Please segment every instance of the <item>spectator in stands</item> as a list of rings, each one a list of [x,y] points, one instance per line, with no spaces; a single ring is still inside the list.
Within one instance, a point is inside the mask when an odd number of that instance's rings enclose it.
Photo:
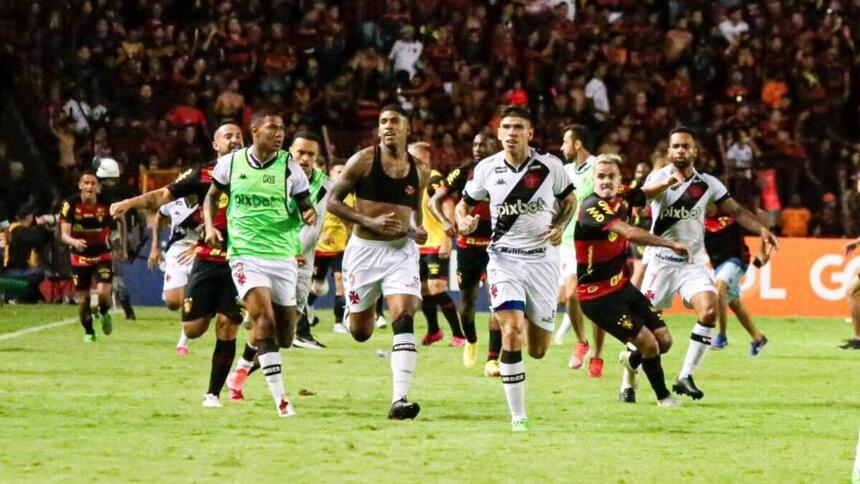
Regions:
[[[801,198],[798,194],[792,194],[789,200],[789,204],[781,212],[779,225],[781,229],[782,236],[787,237],[805,237],[809,236],[809,225],[812,218],[812,214],[810,210],[803,206]]]
[[[416,74],[418,67],[419,61],[423,52],[423,44],[414,38],[415,32],[415,28],[411,25],[402,25],[400,32],[400,38],[394,42],[388,57],[392,62],[392,73],[395,79],[399,83],[404,84]]]
[[[812,234],[816,237],[829,238],[839,238],[844,235],[837,200],[833,193],[828,192],[821,198],[824,205],[820,212],[813,216],[810,225]]]
[[[42,226],[48,221],[45,217],[36,216],[35,206],[27,204],[22,207],[9,227],[7,244],[4,250],[2,277],[22,281],[27,284],[26,289],[19,291],[8,291],[5,296],[13,301],[31,303],[37,302],[40,298],[38,287],[45,276],[45,272],[39,265],[39,252],[53,239],[53,233]]]

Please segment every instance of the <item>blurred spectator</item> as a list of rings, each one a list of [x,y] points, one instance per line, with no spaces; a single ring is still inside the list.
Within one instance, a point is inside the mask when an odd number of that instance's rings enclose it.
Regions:
[[[19,291],[7,291],[6,296],[14,301],[31,303],[36,302],[40,299],[38,287],[45,276],[45,272],[39,265],[39,252],[53,239],[53,233],[42,227],[48,221],[43,217],[36,217],[34,205],[25,205],[19,211],[8,230],[8,238],[4,253],[2,277],[22,281],[27,284],[26,289]]]
[[[802,201],[799,195],[793,193],[789,200],[789,204],[781,212],[779,225],[781,229],[781,234],[786,237],[805,237],[809,236],[809,225],[812,218],[812,214],[810,210],[802,205]]]
[[[419,41],[414,39],[415,31],[413,25],[404,25],[400,30],[400,38],[394,43],[388,56],[392,61],[392,72],[396,80],[402,83],[407,81],[416,74],[417,67],[423,51],[423,44]]]
[[[842,237],[844,234],[838,207],[837,199],[834,194],[829,192],[824,194],[822,201],[824,205],[820,212],[813,216],[810,225],[811,232],[815,237],[832,238]]]

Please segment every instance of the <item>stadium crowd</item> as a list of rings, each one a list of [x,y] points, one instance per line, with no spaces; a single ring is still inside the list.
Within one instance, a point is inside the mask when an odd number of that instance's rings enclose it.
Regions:
[[[161,0],[45,0],[28,2],[5,2],[0,37],[11,59],[17,97],[62,196],[74,192],[80,171],[93,168],[93,159],[113,158],[122,166],[122,184],[137,185],[139,168],[179,168],[209,160],[211,134],[222,122],[235,121],[246,127],[254,110],[266,106],[282,112],[289,134],[303,128],[326,129],[326,158],[343,158],[371,142],[380,107],[394,101],[412,113],[412,138],[431,142],[434,167],[444,173],[469,158],[471,138],[479,131],[494,131],[500,104],[527,105],[536,116],[536,146],[557,152],[563,126],[578,122],[594,132],[592,151],[622,155],[624,177],[630,179],[638,162],[648,161],[655,168],[665,164],[666,132],[679,123],[693,128],[703,144],[697,167],[725,179],[732,193],[761,195],[748,200],[770,214],[770,225],[783,236],[860,236],[860,63],[856,47],[860,39],[860,0],[763,0],[759,2],[686,0],[313,0]],[[0,200],[13,222],[56,210],[59,203],[27,169],[8,138],[0,147]]]

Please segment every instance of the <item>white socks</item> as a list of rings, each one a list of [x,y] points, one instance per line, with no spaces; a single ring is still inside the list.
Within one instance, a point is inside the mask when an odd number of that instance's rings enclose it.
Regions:
[[[276,351],[259,355],[258,358],[261,366],[261,370],[265,377],[268,386],[276,405],[280,403],[282,398],[286,398],[286,393],[284,387],[282,376],[282,358],[280,353]]]
[[[415,343],[415,338],[413,333],[402,333],[393,335],[393,343],[390,361],[392,373],[393,388],[392,393],[392,402],[406,398],[417,363],[417,351]]]
[[[712,338],[715,328],[710,328],[697,323],[693,328],[688,349],[683,366],[678,378],[681,379],[685,378],[693,373],[699,365],[710,347]]]
[[[183,325],[180,322],[180,334],[176,347],[187,347],[189,339],[185,334]]]
[[[564,312],[563,319],[554,337],[555,341],[563,341],[564,338],[568,331],[570,331],[572,327],[572,322],[567,312]]]
[[[507,352],[503,349],[502,354],[502,361],[513,359],[515,363],[500,363],[500,374],[505,394],[511,414],[512,420],[521,420],[527,418],[525,407],[525,367],[521,356],[521,352]]]

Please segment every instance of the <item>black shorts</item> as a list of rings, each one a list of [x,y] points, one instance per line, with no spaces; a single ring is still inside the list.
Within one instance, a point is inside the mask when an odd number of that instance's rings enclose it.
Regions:
[[[424,281],[427,280],[439,279],[448,280],[450,271],[450,264],[448,259],[441,259],[437,254],[420,254],[419,270],[420,280]]]
[[[590,300],[580,301],[581,308],[585,316],[604,330],[623,342],[627,342],[635,338],[643,326],[652,331],[666,326],[659,313],[651,304],[646,297],[628,282],[622,289],[598,298]]]
[[[313,279],[318,280],[325,280],[330,269],[332,273],[338,273],[342,272],[342,267],[343,251],[334,255],[316,255],[314,259],[314,266]]]
[[[186,297],[183,303],[182,312],[182,321],[190,321],[204,318],[210,318],[218,314],[222,314],[227,317],[235,324],[240,324],[243,320],[237,300],[237,293],[228,264],[210,261],[198,258],[193,264],[186,290]]]
[[[458,285],[463,288],[470,288],[477,287],[481,280],[486,279],[486,268],[489,261],[489,257],[485,247],[470,247],[466,248],[457,248],[457,269]]]
[[[72,266],[72,272],[74,285],[76,291],[87,291],[91,289],[93,278],[98,283],[104,283],[111,284],[113,277],[112,261],[104,261],[88,266]]]

